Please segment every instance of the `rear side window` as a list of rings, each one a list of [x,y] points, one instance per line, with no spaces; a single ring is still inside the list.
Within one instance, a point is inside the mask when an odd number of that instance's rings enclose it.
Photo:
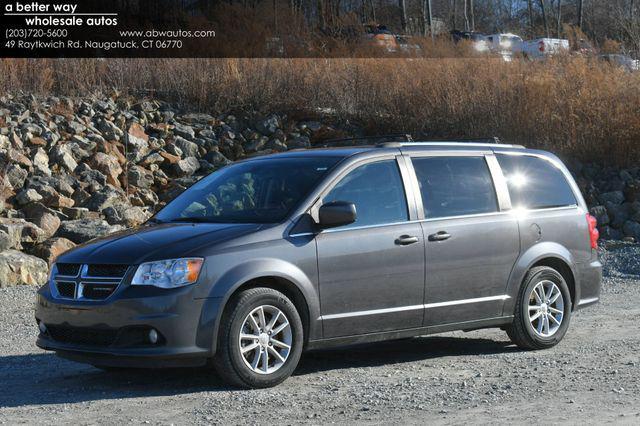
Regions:
[[[417,158],[412,159],[420,188],[426,218],[435,218],[497,212],[498,208],[496,195],[491,176],[484,157],[440,156]]]
[[[513,208],[521,208],[536,209],[568,206],[577,204],[575,196],[562,171],[549,161],[533,156],[496,154],[497,158],[507,182]]]
[[[324,203],[335,201],[344,201],[353,203],[356,207],[357,218],[355,222],[342,228],[378,225],[400,222],[408,220],[408,209],[402,180],[396,160],[386,160],[378,162],[366,164],[355,169],[348,173],[323,199]]]

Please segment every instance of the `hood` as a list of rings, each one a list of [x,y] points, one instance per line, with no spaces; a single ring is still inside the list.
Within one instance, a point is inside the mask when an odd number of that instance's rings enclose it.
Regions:
[[[198,255],[198,249],[215,245],[259,230],[264,225],[254,224],[214,224],[166,223],[168,224],[149,225],[120,232],[85,243],[65,253],[58,258],[56,262],[71,263],[121,264],[139,264],[147,261],[167,259]]]

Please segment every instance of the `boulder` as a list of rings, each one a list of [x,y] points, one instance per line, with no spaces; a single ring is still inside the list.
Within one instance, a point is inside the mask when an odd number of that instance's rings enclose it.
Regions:
[[[632,221],[626,221],[623,226],[623,232],[625,236],[629,237],[633,237],[636,241],[640,241],[640,223]]]
[[[224,155],[216,150],[217,151],[211,151],[206,154],[205,159],[208,162],[217,168],[218,168],[222,167],[231,163],[231,161],[227,159]]]
[[[7,156],[10,164],[15,164],[20,166],[26,169],[30,169],[33,165],[32,161],[26,156],[16,149],[8,149]],[[40,156],[39,159],[43,159]]]
[[[107,183],[108,183],[114,186],[120,186],[119,177],[123,171],[117,159],[102,152],[97,152],[94,156],[92,160],[92,167],[97,170],[104,174],[107,178]]]
[[[94,212],[99,212],[108,207],[118,204],[128,204],[125,193],[107,185],[100,190],[90,195],[89,198],[82,207],[85,207]]]
[[[616,228],[621,228],[625,222],[629,219],[631,213],[630,210],[630,203],[618,204],[609,201],[605,203],[608,214],[610,225]]]
[[[149,138],[144,129],[139,123],[133,123],[129,128],[127,141],[130,160],[136,163],[142,160],[149,152],[149,146],[148,142]]]
[[[291,149],[310,148],[311,146],[310,139],[306,136],[299,136],[292,139],[291,139],[286,142],[287,148]]]
[[[57,237],[62,237],[68,239],[77,244],[81,244],[96,238],[116,232],[122,229],[122,227],[109,225],[106,221],[98,219],[77,219],[79,220],[65,221],[62,222],[56,234]]]
[[[43,241],[45,238],[45,232],[36,225],[21,218],[0,218],[0,231],[4,231],[9,237],[11,242],[10,247],[19,250],[23,248],[23,244],[36,244]]]
[[[600,237],[600,239],[605,240],[618,240],[623,238],[624,236],[623,232],[619,230],[606,225],[605,226],[599,227]]]
[[[190,126],[181,124],[176,122],[174,125],[173,133],[178,136],[186,139],[191,140],[195,137],[195,133],[193,128]]]
[[[137,187],[144,188],[150,188],[154,184],[154,180],[153,173],[146,169],[139,166],[132,166],[128,171],[128,180],[129,184]]]
[[[49,158],[45,151],[40,147],[36,151],[36,152],[33,158],[33,166],[35,170],[42,174],[50,177],[52,173],[49,167]]]
[[[72,172],[77,168],[78,164],[76,161],[68,144],[56,146],[50,153],[50,158],[60,167]]]
[[[102,134],[105,139],[110,140],[120,140],[121,137],[124,136],[124,132],[112,122],[106,119],[100,119],[97,124],[97,128]]]
[[[601,193],[599,197],[601,203],[606,204],[606,203],[621,204],[623,203],[625,199],[624,194],[622,191],[613,191],[609,192]]]
[[[595,217],[599,226],[603,226],[609,224],[609,216],[608,216],[606,208],[604,206],[598,205],[600,206],[595,206],[590,209],[590,213]]]
[[[269,136],[276,132],[280,127],[280,120],[278,116],[274,114],[266,118],[267,119],[259,120],[256,124],[256,128],[261,134]]]
[[[162,151],[158,153],[160,154],[159,155],[163,157],[164,160],[169,164],[173,165],[178,163],[181,159],[182,158],[178,155],[171,154],[167,152]]]
[[[198,145],[195,143],[185,139],[179,136],[174,139],[174,144],[180,149],[184,157],[198,157],[199,154],[198,149]]]
[[[42,285],[46,283],[48,276],[48,267],[47,262],[37,257],[14,250],[6,250],[0,253],[0,287],[4,287],[16,285]]]
[[[23,210],[29,220],[40,228],[44,233],[44,238],[49,238],[55,234],[60,225],[61,221],[60,217],[58,215],[59,213],[51,209],[40,203],[34,203],[24,207]]]
[[[118,207],[111,206],[102,211],[106,218],[109,224],[115,225],[119,224],[129,228],[137,226],[143,223],[151,217],[151,214],[145,209],[139,206],[116,206]]]
[[[266,136],[263,136],[258,138],[247,141],[243,146],[244,150],[249,153],[254,153],[261,150],[265,148],[266,145],[269,140]]]
[[[5,175],[8,182],[14,189],[18,189],[23,187],[28,175],[27,171],[21,167],[15,164],[10,164],[8,167]]]
[[[0,252],[11,248],[12,242],[11,237],[4,231],[0,231]]]
[[[58,237],[49,239],[33,248],[32,254],[44,260],[45,260],[50,267],[58,256],[76,246],[73,242],[65,238]]]
[[[19,192],[16,196],[16,202],[20,205],[25,205],[36,202],[41,201],[43,198],[35,189],[29,188],[28,189],[24,189]]]
[[[623,192],[624,196],[627,201],[632,202],[640,201],[640,180],[634,180],[631,178],[627,181]]]
[[[174,165],[174,170],[176,174],[180,177],[193,175],[200,167],[199,161],[194,157],[187,157]]]

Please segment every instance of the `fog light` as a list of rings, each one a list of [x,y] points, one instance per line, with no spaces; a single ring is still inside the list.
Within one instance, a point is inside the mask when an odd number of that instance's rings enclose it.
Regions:
[[[44,323],[43,322],[39,322],[38,325],[40,332],[44,334],[47,332],[47,329]]]
[[[158,334],[156,330],[155,329],[151,329],[149,332],[148,336],[149,340],[152,344],[156,344],[158,341]]]

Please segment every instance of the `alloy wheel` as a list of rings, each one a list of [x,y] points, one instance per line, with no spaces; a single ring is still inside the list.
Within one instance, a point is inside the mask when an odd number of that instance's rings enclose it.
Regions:
[[[239,343],[240,351],[245,365],[257,374],[270,374],[281,368],[287,360],[291,351],[293,335],[290,323],[285,314],[279,309],[270,305],[262,305],[252,310],[246,317],[240,330]]]
[[[528,307],[528,318],[533,331],[539,336],[547,338],[553,336],[558,330],[562,323],[564,315],[564,299],[560,288],[553,282],[549,280],[543,280],[536,284],[529,296]]]

